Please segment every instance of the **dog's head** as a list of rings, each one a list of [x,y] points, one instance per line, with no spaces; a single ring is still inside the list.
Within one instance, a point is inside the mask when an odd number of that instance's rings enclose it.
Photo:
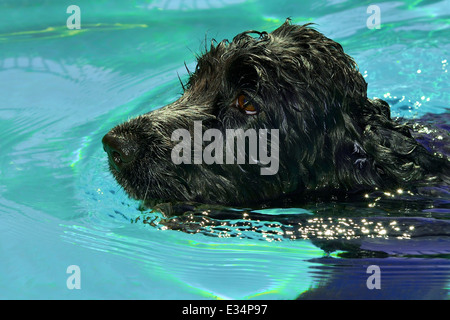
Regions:
[[[378,166],[369,152],[376,147],[363,139],[363,135],[373,135],[375,125],[368,129],[369,118],[390,122],[388,104],[367,99],[366,93],[367,85],[352,58],[345,53],[340,45],[307,25],[299,26],[287,22],[271,33],[250,31],[239,34],[230,42],[212,43],[210,50],[199,57],[195,72],[191,73],[187,84],[183,85],[184,93],[178,100],[169,105],[131,120],[112,129],[103,139],[104,148],[108,153],[111,171],[119,183],[131,197],[142,200],[152,199],[190,201],[225,204],[248,204],[261,202],[308,190],[312,191],[325,188],[348,189],[381,184],[389,173],[380,160]]]

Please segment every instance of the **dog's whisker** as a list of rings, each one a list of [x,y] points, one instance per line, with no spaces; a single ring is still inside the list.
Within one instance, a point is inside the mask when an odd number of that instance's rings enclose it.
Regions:
[[[148,181],[147,186],[143,199],[144,203],[147,199],[147,194],[150,187],[151,181],[149,178]]]

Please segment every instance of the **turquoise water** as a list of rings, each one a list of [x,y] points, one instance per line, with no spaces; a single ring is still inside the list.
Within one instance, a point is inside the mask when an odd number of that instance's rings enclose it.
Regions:
[[[205,37],[220,40],[250,29],[272,31],[289,16],[294,23],[316,22],[318,30],[341,43],[347,53],[354,57],[369,85],[368,96],[384,98],[391,104],[393,115],[416,119],[428,113],[441,116],[448,113],[450,97],[448,63],[450,59],[450,5],[448,1],[380,1],[381,29],[368,30],[366,23],[370,1],[174,1],[37,1],[0,1],[0,299],[265,299],[338,298],[448,299],[450,284],[450,244],[448,223],[450,216],[448,189],[439,188],[428,197],[407,197],[408,193],[375,195],[369,201],[353,204],[317,204],[302,208],[264,210],[256,212],[276,221],[273,227],[261,226],[247,219],[225,220],[228,229],[206,228],[195,234],[173,230],[157,219],[157,225],[145,223],[159,214],[140,210],[139,204],[126,196],[109,173],[101,141],[102,136],[116,124],[174,101],[182,93],[177,75],[186,80],[185,63],[194,70],[196,53],[203,49]],[[81,30],[68,30],[66,7],[75,3],[81,8]],[[379,265],[381,270],[381,290],[369,290],[366,285],[368,265]],[[363,235],[333,242],[327,235],[346,225]],[[80,266],[81,289],[68,289],[66,281],[70,275],[66,271],[69,265]],[[290,227],[300,224],[305,232],[289,237]],[[411,231],[428,229],[432,231],[413,236]]]

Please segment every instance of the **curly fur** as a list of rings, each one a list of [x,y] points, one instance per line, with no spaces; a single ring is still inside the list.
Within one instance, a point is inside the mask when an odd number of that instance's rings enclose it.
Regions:
[[[135,159],[118,170],[111,165],[111,172],[131,197],[142,200],[154,199],[188,201],[234,205],[260,204],[264,202],[289,196],[299,198],[321,193],[354,192],[379,188],[384,189],[409,186],[412,182],[438,180],[449,170],[448,160],[431,154],[410,135],[410,128],[391,119],[389,105],[381,99],[367,99],[367,84],[360,73],[354,60],[344,52],[340,44],[326,37],[308,25],[292,25],[288,19],[282,26],[270,33],[249,31],[237,35],[232,41],[212,42],[210,49],[199,56],[195,72],[191,73],[182,96],[171,104],[117,126],[109,134],[122,139],[135,154]],[[194,120],[201,120],[205,129],[216,128],[223,132],[227,129],[278,129],[280,137],[279,146],[279,172],[272,176],[260,176],[258,166],[247,164],[189,164],[176,165],[171,162],[170,152],[175,143],[169,139],[175,129],[184,128],[192,131]],[[246,115],[231,106],[239,93],[245,94],[258,109],[258,114],[253,116]]]

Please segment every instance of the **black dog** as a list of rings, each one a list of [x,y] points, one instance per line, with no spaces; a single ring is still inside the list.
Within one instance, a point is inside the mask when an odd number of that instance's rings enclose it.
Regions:
[[[231,205],[250,205],[287,197],[299,198],[322,193],[350,193],[377,188],[385,189],[409,186],[413,182],[439,180],[449,168],[447,159],[430,153],[411,136],[409,128],[391,119],[389,105],[381,99],[367,99],[367,84],[357,68],[355,61],[345,53],[340,45],[307,25],[301,26],[291,25],[289,20],[271,33],[250,31],[237,35],[231,43],[226,40],[216,44],[212,43],[210,50],[199,57],[195,72],[191,74],[182,96],[171,104],[117,126],[103,138],[104,149],[108,154],[111,171],[118,182],[131,197],[142,200],[185,201]],[[225,136],[228,129],[258,130],[267,129],[266,140],[277,166],[271,174],[262,174],[261,169],[268,166],[260,159],[250,161],[251,144],[245,147],[245,164],[236,160],[233,164],[223,161],[208,163],[199,161],[175,163],[173,153],[180,141],[172,136],[176,130],[183,129],[194,136],[186,145],[200,146],[195,140],[195,124],[201,122],[201,130],[215,128]],[[191,154],[183,153],[184,161],[198,156],[194,147]],[[216,148],[225,148],[223,144],[216,144],[215,155],[226,154]],[[208,144],[203,138],[200,147],[205,148]]]

